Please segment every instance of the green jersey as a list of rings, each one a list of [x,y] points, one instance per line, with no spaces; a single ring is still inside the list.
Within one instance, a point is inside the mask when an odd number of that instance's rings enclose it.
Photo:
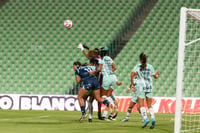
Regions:
[[[113,75],[114,74],[112,70],[112,66],[113,60],[108,56],[104,56],[102,60],[100,57],[99,62],[99,64],[102,64],[102,74],[105,76]]]
[[[155,73],[155,71],[152,65],[148,64],[147,63],[146,69],[145,67],[142,71],[140,65],[142,64],[137,64],[132,71],[136,73],[137,73],[137,85],[136,87],[137,91],[151,92],[153,84],[153,78],[152,78]]]

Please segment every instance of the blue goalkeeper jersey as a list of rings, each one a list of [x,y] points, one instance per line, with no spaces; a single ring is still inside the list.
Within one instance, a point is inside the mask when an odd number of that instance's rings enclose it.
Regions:
[[[75,71],[75,75],[77,75],[81,78],[83,82],[87,79],[97,78],[96,77],[96,76],[90,74],[89,72],[93,70],[95,70],[95,66],[82,66],[78,67]]]

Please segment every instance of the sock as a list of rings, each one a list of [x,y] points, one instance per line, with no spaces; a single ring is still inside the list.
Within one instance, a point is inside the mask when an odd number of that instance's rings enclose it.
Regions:
[[[143,117],[141,113],[139,113],[140,115],[141,121],[144,122],[144,121]]]
[[[126,112],[126,118],[129,119],[130,115],[130,113],[128,112]]]
[[[141,107],[140,110],[142,117],[144,120],[147,119],[147,115],[145,107]]]
[[[103,117],[107,117],[108,111],[106,109],[103,113]]]
[[[82,115],[86,114],[85,113],[85,106],[81,106],[80,108],[81,108]]]
[[[132,111],[132,108],[128,107],[126,114],[126,118],[129,119],[131,113],[128,113]]]
[[[93,108],[92,103],[89,102],[88,104],[89,114],[89,119],[92,119]]]
[[[128,107],[127,112],[129,112],[129,115],[131,111],[132,113],[132,108]]]
[[[149,112],[150,112],[151,119],[155,119],[154,110],[153,108],[149,108]]]
[[[114,103],[113,99],[110,97],[105,98],[108,100],[110,104],[112,104],[114,108],[114,112],[117,113],[117,108]]]

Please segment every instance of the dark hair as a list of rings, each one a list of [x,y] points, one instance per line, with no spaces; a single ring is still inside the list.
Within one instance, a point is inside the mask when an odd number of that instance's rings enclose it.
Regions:
[[[77,65],[81,66],[81,63],[78,61],[77,61],[73,63],[73,65]]]
[[[99,53],[99,51],[95,49],[93,50],[89,50],[88,52],[88,56],[93,58],[98,57]]]
[[[90,63],[96,64],[94,63],[96,63],[96,59],[92,58],[91,60],[90,58]]]
[[[80,65],[83,66],[88,66],[88,65],[87,61],[86,63]]]
[[[139,57],[140,59],[141,64],[140,68],[142,68],[139,70],[142,70],[146,67],[147,63],[147,55],[143,53],[141,53]]]
[[[94,49],[99,55],[99,48],[94,48]]]

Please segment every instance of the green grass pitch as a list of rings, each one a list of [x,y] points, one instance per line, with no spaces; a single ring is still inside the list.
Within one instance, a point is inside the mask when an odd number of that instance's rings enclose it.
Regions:
[[[90,133],[145,133],[173,133],[174,114],[156,114],[156,118],[157,122],[154,129],[149,129],[149,126],[143,129],[141,128],[142,124],[138,113],[132,113],[131,118],[129,122],[123,122],[119,121],[125,116],[125,113],[119,113],[117,120],[113,121],[102,121],[97,119],[97,112],[94,112],[93,117],[93,123],[88,123],[87,119],[80,123],[79,120],[81,113],[77,111],[28,111],[6,110],[0,110],[0,132],[3,133],[83,133],[81,132]]]

